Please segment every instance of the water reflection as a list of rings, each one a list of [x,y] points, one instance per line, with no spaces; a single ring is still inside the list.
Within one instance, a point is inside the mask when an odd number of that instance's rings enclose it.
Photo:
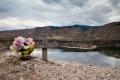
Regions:
[[[114,57],[116,60],[116,66],[114,67],[119,68],[120,68],[120,50],[105,50],[101,51],[101,54],[105,54],[103,55]]]
[[[113,57],[118,58],[120,58],[120,50],[102,50],[101,53],[102,54]]]
[[[89,52],[78,52],[78,51],[76,52],[72,51],[74,52],[70,51],[69,53],[69,51],[65,51],[62,49],[48,49],[48,59],[51,60],[57,60],[69,62],[74,63],[90,64],[99,66],[103,67],[107,67],[120,68],[120,51],[116,51],[118,52],[109,50],[105,51],[97,51],[91,52],[93,51]],[[35,49],[33,53],[32,52],[32,56],[35,56],[41,58],[41,49]],[[11,53],[10,51],[6,53]]]

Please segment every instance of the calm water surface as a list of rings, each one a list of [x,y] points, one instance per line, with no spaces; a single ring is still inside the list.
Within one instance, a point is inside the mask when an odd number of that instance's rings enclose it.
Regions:
[[[73,50],[74,51],[70,51],[66,50],[68,51],[61,49],[48,49],[48,59],[52,61],[57,60],[55,61],[59,60],[57,61],[63,61],[73,63],[88,64],[90,64],[102,67],[107,67],[120,68],[120,51],[113,51],[109,50],[107,51],[103,51],[87,52],[76,52]],[[35,49],[32,54],[32,56],[35,56],[41,58],[41,53],[42,53],[41,49]],[[7,53],[11,53],[9,50]]]

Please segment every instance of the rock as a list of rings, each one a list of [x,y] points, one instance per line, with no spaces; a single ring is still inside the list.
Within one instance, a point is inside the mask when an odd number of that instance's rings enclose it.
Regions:
[[[0,64],[0,80],[119,80],[120,78],[120,70],[116,70],[109,68],[102,68],[91,65],[76,64],[66,63],[58,63],[57,61],[55,62],[45,62],[40,59],[36,58],[25,61],[21,61],[15,57],[9,57],[5,56],[7,57],[1,57],[0,60],[1,61]],[[17,64],[14,63],[17,62]]]

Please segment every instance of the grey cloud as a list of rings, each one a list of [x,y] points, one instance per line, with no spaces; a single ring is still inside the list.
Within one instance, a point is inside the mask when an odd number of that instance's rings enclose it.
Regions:
[[[69,0],[70,2],[71,3],[76,6],[82,7],[86,5],[88,1],[89,0]]]
[[[113,7],[119,8],[120,10],[120,0],[110,0],[111,3]]]
[[[114,9],[115,12],[116,10],[117,15],[120,15],[120,0],[110,0],[111,5]]]
[[[3,13],[8,11],[8,8],[2,7],[0,7],[0,13]]]
[[[0,18],[3,18],[11,16],[11,17],[14,16],[15,16],[19,9],[18,8],[19,5],[15,3],[18,3],[11,0],[3,0],[1,1],[0,2]]]
[[[52,4],[53,3],[58,3],[62,1],[63,0],[43,0],[44,2]]]
[[[88,10],[88,14],[91,14],[89,15],[91,20],[97,21],[99,23],[103,23],[107,21],[107,16],[111,11],[112,13],[112,9],[110,7],[106,6],[97,6],[95,7],[89,11]]]
[[[42,22],[51,22],[51,24],[56,25],[64,25],[77,24],[94,25],[99,25],[104,24],[108,22],[109,22],[109,17],[120,16],[120,0],[108,0],[108,2],[107,3],[102,0],[99,2],[96,0],[33,0],[16,0],[18,1],[12,0],[1,0],[0,3],[0,20],[6,18],[6,17],[10,17],[24,19],[29,19]]]
[[[3,13],[8,11],[9,9],[8,5],[10,4],[6,1],[1,1],[0,4],[0,13]]]
[[[10,30],[17,29],[15,27],[11,27],[11,26],[3,24],[1,24],[0,27],[0,31],[5,30]]]
[[[112,11],[112,9],[108,6],[96,6],[95,9],[95,11],[99,13],[106,14]]]
[[[5,0],[4,1],[0,1],[0,18],[4,18],[8,16],[10,11],[12,7],[9,2],[10,1]]]
[[[118,10],[112,7],[114,6],[110,5],[110,3],[111,5],[110,0],[108,0],[108,2],[107,3],[102,1],[102,4],[101,2],[94,4],[96,5],[92,4],[90,4],[96,1],[97,2],[96,0],[92,0],[94,1],[90,3],[88,7],[87,5],[84,9],[86,9],[82,11],[85,12],[82,14],[86,15],[84,16],[88,18],[86,18],[90,23],[87,24],[91,24],[102,25],[107,23],[110,22],[109,19],[112,15],[113,16],[120,15],[120,14],[116,14],[119,13],[119,10]],[[116,21],[115,19],[114,21]]]

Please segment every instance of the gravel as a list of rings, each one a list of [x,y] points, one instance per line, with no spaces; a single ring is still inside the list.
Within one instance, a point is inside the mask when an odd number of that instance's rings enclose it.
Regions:
[[[7,56],[1,55],[0,58],[0,80],[120,80],[120,70],[116,70],[111,68],[102,68],[90,65],[79,64],[75,64],[62,62],[56,62],[58,61],[52,62],[45,62],[42,60],[38,58],[33,58],[31,59],[26,61],[22,61],[17,58],[19,57],[13,56]]]

